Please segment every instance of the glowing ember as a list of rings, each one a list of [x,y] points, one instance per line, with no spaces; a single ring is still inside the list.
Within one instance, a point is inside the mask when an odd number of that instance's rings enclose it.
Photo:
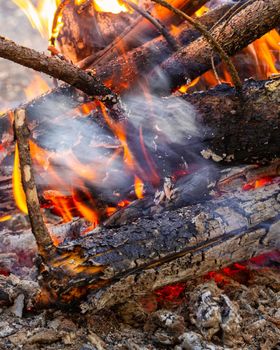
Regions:
[[[144,198],[144,192],[143,194],[144,186],[144,185],[140,178],[139,179],[136,175],[135,177],[135,183],[134,187],[135,189],[135,193],[138,199]]]
[[[269,176],[267,176],[259,179],[253,182],[245,184],[243,187],[243,190],[246,191],[258,188],[271,184],[273,180],[273,178]]]

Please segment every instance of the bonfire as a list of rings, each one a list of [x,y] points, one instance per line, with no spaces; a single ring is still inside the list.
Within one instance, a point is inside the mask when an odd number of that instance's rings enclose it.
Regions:
[[[280,283],[279,270],[280,192],[280,0],[10,0],[0,4],[0,76],[2,81],[0,93],[0,199],[0,349],[117,349],[175,349],[278,349],[280,345]]]

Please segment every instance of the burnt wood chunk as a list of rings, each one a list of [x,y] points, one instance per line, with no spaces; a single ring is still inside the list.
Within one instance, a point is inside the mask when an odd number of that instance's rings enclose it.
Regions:
[[[119,228],[100,228],[92,233],[74,242],[60,246],[57,257],[53,259],[48,271],[44,272],[41,283],[42,295],[47,296],[48,302],[65,303],[86,295],[91,291],[90,298],[93,305],[97,309],[123,302],[128,298],[151,291],[168,284],[193,278],[237,261],[248,259],[265,251],[279,247],[278,237],[280,226],[280,217],[279,184],[275,183],[269,186],[246,192],[240,189],[214,200],[172,211],[166,211],[151,218],[141,218],[128,225],[124,225]]]

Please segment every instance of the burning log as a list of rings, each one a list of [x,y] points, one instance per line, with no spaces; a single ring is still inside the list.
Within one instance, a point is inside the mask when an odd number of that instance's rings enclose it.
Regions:
[[[215,57],[215,63],[219,62],[218,56],[204,38],[200,38],[185,46],[160,65],[160,70],[158,66],[154,73],[147,76],[151,69],[150,63],[145,60],[145,55],[141,56],[141,47],[126,54],[126,58],[120,57],[107,65],[94,67],[96,71],[96,76],[103,81],[110,81],[110,86],[117,90],[120,87],[127,86],[131,87],[141,76],[145,79],[148,79],[149,86],[157,90],[169,90],[190,81],[204,73],[211,68],[211,57]],[[232,56],[247,46],[253,41],[279,25],[280,11],[280,5],[279,0],[259,0],[249,4],[224,24],[223,23],[213,30],[212,36],[218,41],[229,56]],[[164,81],[158,77],[156,72],[164,77]],[[137,59],[140,55],[141,59]]]
[[[279,195],[279,184],[275,184],[252,191],[235,190],[233,194],[227,194],[218,199],[157,215],[150,219],[146,218],[136,221],[132,224],[112,229],[101,228],[92,234],[74,242],[59,247],[58,256],[52,260],[50,270],[44,272],[42,300],[49,302],[59,302],[66,303],[73,300],[73,296],[79,298],[91,292],[90,299],[94,308],[98,309],[120,303],[133,296],[138,296],[161,287],[165,285],[199,276],[211,270],[215,270],[233,262],[247,259],[267,250],[276,248],[278,244],[278,234],[280,227],[279,212],[280,208]]]
[[[220,43],[227,54],[232,56],[253,41],[279,25],[280,11],[280,0],[258,0],[249,5],[238,13],[225,24],[227,25],[222,24],[213,30],[212,36]],[[200,38],[186,47],[176,53],[170,58],[163,63],[160,67],[161,74],[167,77],[171,88],[173,88],[193,79],[202,74],[211,68],[209,57],[214,57],[214,62],[217,64],[220,60],[217,54],[204,38]],[[162,89],[156,86],[156,71],[150,78],[149,82],[156,88]]]
[[[184,148],[195,150],[197,155],[201,154],[218,162],[226,163],[265,163],[280,156],[277,140],[279,139],[279,109],[280,79],[274,79],[265,81],[259,81],[249,80],[244,83],[242,101],[234,88],[227,85],[222,85],[203,93],[185,94],[182,98],[193,105],[197,112],[196,121],[202,125],[199,142],[193,138],[185,141]],[[68,119],[74,114],[66,114],[81,103],[81,96],[76,94],[72,95],[70,87],[63,90],[58,89],[56,94],[46,95],[26,105],[26,111],[30,125],[33,125],[31,132],[35,141],[40,144],[40,137],[45,137],[59,114],[62,119],[61,124],[66,124]],[[10,152],[12,152],[13,135],[9,118],[7,116],[1,118],[1,139],[4,147],[9,147]],[[90,122],[104,124],[104,118],[100,112],[93,110]],[[121,111],[113,109],[113,115],[121,121],[127,118]],[[166,101],[166,105],[172,106],[173,96]],[[7,145],[6,139],[10,140]]]
[[[126,52],[143,44],[144,42],[149,41],[159,35],[158,30],[146,20],[134,13],[123,12],[119,12],[115,14],[106,12],[99,12],[95,10],[92,2],[89,2],[86,7],[82,5],[83,9],[81,12],[74,4],[69,4],[62,10],[64,25],[60,31],[58,39],[61,48],[64,54],[69,57],[75,62],[79,61],[89,56],[91,61],[98,57],[102,57],[103,62],[113,55],[121,55],[124,47]],[[174,15],[161,10],[158,5],[152,5],[151,1],[146,0],[143,7],[150,10],[151,16],[158,17],[163,26],[167,26],[172,23],[178,25],[182,20]],[[183,0],[170,1],[190,15],[194,14],[197,10],[207,2],[207,0],[197,0],[195,1]]]

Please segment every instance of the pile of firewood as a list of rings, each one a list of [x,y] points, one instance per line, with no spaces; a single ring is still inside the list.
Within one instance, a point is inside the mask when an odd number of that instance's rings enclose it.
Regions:
[[[53,77],[66,83],[9,113],[0,118],[0,137],[7,155],[13,152],[16,138],[18,145],[23,187],[25,192],[32,231],[38,247],[37,265],[39,270],[40,292],[37,296],[37,304],[65,304],[89,296],[92,307],[99,309],[117,304],[136,295],[142,295],[166,285],[203,275],[236,261],[246,260],[265,251],[279,247],[280,211],[279,180],[280,80],[277,76],[264,81],[249,80],[242,82],[230,58],[253,41],[280,25],[280,0],[246,0],[222,5],[198,19],[190,16],[207,1],[185,1],[181,9],[159,0],[137,5],[133,14],[126,13],[119,16],[94,14],[91,2],[87,1],[78,7],[71,1],[63,1],[58,10],[63,14],[64,26],[58,39],[62,53],[50,57],[0,37],[0,56]],[[57,113],[67,124],[68,112],[88,102],[97,101],[105,108],[111,119],[129,126],[129,121],[121,103],[122,97],[128,92],[136,92],[145,83],[152,93],[163,97],[167,107],[179,96],[168,96],[179,86],[192,80],[221,62],[225,62],[235,86],[223,84],[202,93],[185,94],[182,99],[192,104],[197,111],[196,122],[204,126],[199,139],[187,138],[183,147],[194,152],[200,160],[199,165],[191,174],[170,182],[163,178],[160,185],[143,198],[116,212],[89,234],[76,240],[55,246],[42,216],[32,165],[28,141],[39,133],[47,135],[46,124],[53,123]],[[269,186],[243,192],[242,187],[264,176],[270,176]],[[7,183],[10,174],[6,174],[1,186],[5,192],[3,200],[10,204],[11,188]],[[161,8],[168,10],[172,14],[155,25],[155,13]],[[92,122],[102,124],[102,113],[97,109],[91,112]],[[179,27],[174,35],[167,29],[171,23]],[[119,48],[120,39],[127,50],[123,55]],[[49,103],[60,106],[58,110],[47,108]],[[74,223],[77,236],[82,225]],[[5,214],[12,213],[15,209],[11,204]],[[98,37],[94,36],[98,28],[104,30]],[[191,164],[193,159],[186,154],[186,161]],[[2,173],[9,170],[3,166]],[[128,6],[134,6],[127,0]]]

